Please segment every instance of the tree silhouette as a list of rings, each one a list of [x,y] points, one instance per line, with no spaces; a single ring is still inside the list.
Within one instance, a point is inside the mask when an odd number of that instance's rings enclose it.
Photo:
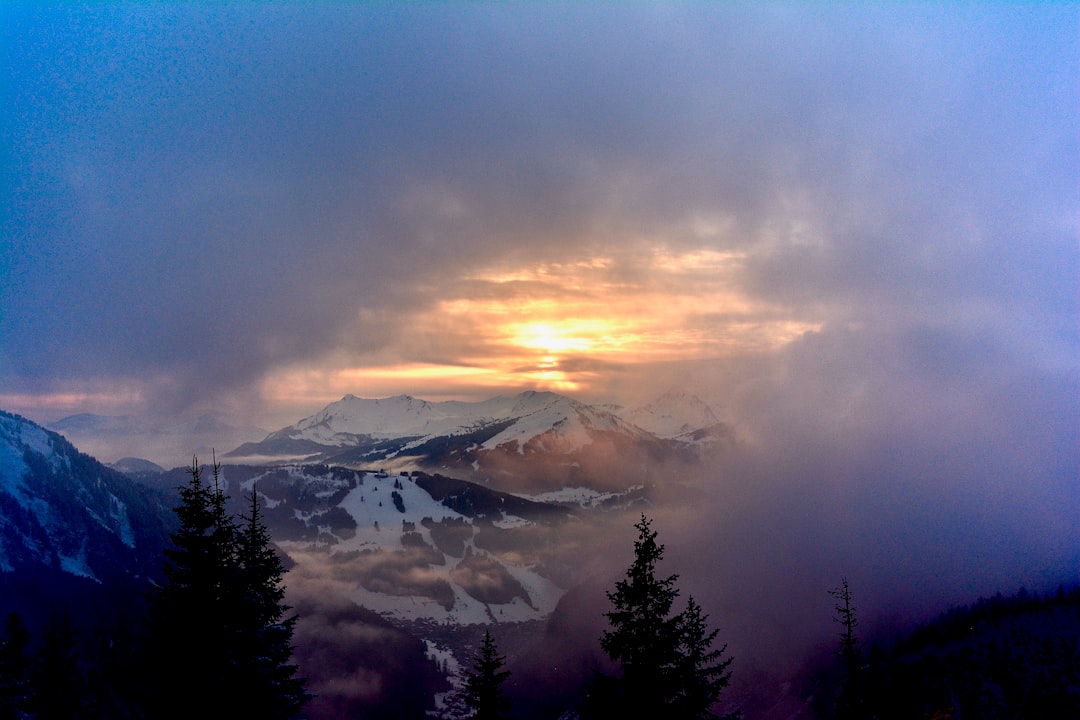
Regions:
[[[723,689],[729,684],[731,676],[730,666],[734,658],[723,659],[727,646],[716,649],[711,648],[719,630],[708,630],[707,617],[691,595],[688,599],[686,608],[679,616],[679,635],[680,653],[675,667],[677,694],[675,704],[677,711],[675,717],[698,720],[711,717],[710,708],[717,700]]]
[[[616,582],[615,591],[606,593],[614,608],[605,613],[611,627],[602,634],[600,645],[607,655],[620,666],[621,675],[617,677],[598,675],[587,691],[581,714],[586,717],[635,716],[642,717],[705,718],[729,680],[731,659],[721,659],[727,646],[714,650],[710,649],[717,633],[707,629],[707,618],[692,597],[683,612],[672,615],[672,607],[679,592],[676,586],[677,574],[657,578],[657,566],[663,556],[664,546],[657,543],[649,519],[643,514],[635,527],[638,531],[634,560],[627,571],[625,579]]]
[[[240,695],[245,696],[245,713],[253,717],[269,719],[294,717],[309,697],[306,692],[304,680],[295,676],[298,667],[291,663],[292,650],[291,641],[297,616],[284,616],[291,608],[283,603],[284,589],[282,580],[285,570],[281,560],[271,545],[269,533],[261,518],[257,495],[253,486],[249,515],[243,517],[236,544],[237,556],[235,646],[237,670],[242,682]]]
[[[615,608],[605,613],[611,627],[602,634],[601,646],[611,659],[620,664],[622,672],[621,682],[616,685],[617,695],[607,700],[628,710],[635,708],[645,717],[660,717],[666,715],[675,692],[673,670],[677,658],[675,640],[678,628],[676,619],[669,616],[678,591],[675,586],[677,575],[660,578],[656,577],[656,567],[663,554],[664,547],[656,542],[657,533],[650,528],[650,521],[643,515],[635,526],[640,533],[635,543],[635,557],[623,580],[617,581],[614,592],[608,592],[607,597]]]
[[[462,700],[472,713],[470,717],[476,720],[502,720],[508,716],[511,701],[503,694],[501,686],[510,675],[509,671],[503,669],[506,660],[498,652],[490,631],[486,630],[481,646],[475,658],[471,669],[466,671],[465,682],[462,694]]]
[[[837,717],[842,718],[853,718],[858,716],[861,696],[858,674],[861,663],[861,647],[854,629],[859,625],[850,587],[847,578],[843,576],[840,587],[828,591],[835,601],[833,621],[841,626],[837,654],[845,667],[845,682],[841,690],[837,708]]]
[[[282,578],[284,569],[272,547],[253,491],[251,514],[243,518],[242,527],[226,510],[226,497],[221,486],[220,468],[215,459],[212,484],[205,482],[196,458],[190,470],[190,482],[179,489],[181,503],[175,510],[181,525],[172,536],[172,547],[166,550],[165,583],[151,593],[147,646],[149,674],[144,705],[149,717],[234,717],[293,718],[307,699],[303,680],[295,677],[296,667],[290,663],[294,617],[284,618]]]
[[[153,588],[150,599],[150,617],[147,642],[147,696],[144,702],[151,717],[175,713],[177,717],[220,716],[223,710],[216,696],[224,692],[228,676],[226,654],[226,579],[235,576],[231,539],[224,541],[235,528],[231,522],[220,528],[219,522],[227,521],[219,482],[212,487],[204,481],[197,459],[193,459],[189,483],[179,488],[180,504],[175,510],[181,526],[171,536],[172,546],[165,550],[164,584]]]

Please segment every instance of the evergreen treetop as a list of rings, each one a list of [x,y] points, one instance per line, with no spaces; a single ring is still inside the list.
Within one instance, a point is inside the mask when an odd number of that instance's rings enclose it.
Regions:
[[[727,644],[715,650],[712,646],[719,631],[715,629],[710,631],[707,624],[708,617],[691,595],[684,611],[678,616],[680,653],[675,667],[677,694],[675,704],[677,709],[675,717],[697,720],[712,717],[709,709],[716,701],[722,691],[730,683],[732,658],[723,659]]]
[[[692,597],[683,612],[672,614],[673,603],[679,594],[676,574],[657,578],[657,567],[663,556],[664,546],[658,543],[649,519],[644,514],[635,526],[639,533],[634,545],[635,556],[623,579],[616,582],[615,590],[607,594],[614,608],[605,613],[610,626],[601,636],[601,647],[620,667],[621,675],[617,677],[598,676],[588,690],[582,709],[583,717],[628,716],[678,718],[707,718],[721,691],[729,683],[731,659],[722,659],[726,646],[716,650],[711,649],[718,631],[708,631],[706,616]]]
[[[634,699],[633,707],[660,712],[673,692],[672,675],[677,655],[674,639],[677,635],[677,619],[670,616],[673,603],[678,594],[675,584],[679,576],[656,577],[657,565],[663,556],[664,547],[656,542],[657,532],[651,529],[649,520],[643,515],[635,527],[639,533],[634,545],[635,557],[624,579],[617,582],[614,591],[606,594],[614,609],[605,613],[610,625],[601,638],[601,648],[621,666],[624,690]]]
[[[503,693],[502,684],[510,677],[510,671],[504,670],[505,658],[499,654],[490,632],[486,630],[481,646],[470,669],[466,671],[462,700],[472,713],[469,717],[475,720],[503,720],[509,717],[510,701]]]

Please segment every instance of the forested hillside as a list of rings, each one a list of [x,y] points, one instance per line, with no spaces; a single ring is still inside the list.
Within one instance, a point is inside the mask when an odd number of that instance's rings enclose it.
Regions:
[[[839,664],[820,677],[822,692],[815,694],[817,717],[878,718],[888,720],[907,718],[1051,718],[1080,717],[1080,587],[1061,588],[1055,593],[1043,595],[1022,590],[1008,598],[999,594],[946,612],[887,646],[877,644],[863,654],[856,676],[847,679]]]

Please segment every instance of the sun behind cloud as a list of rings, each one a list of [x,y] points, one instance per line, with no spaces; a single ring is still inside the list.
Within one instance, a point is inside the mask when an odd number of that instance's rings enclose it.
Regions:
[[[565,353],[569,352],[580,353],[587,352],[596,346],[595,332],[585,324],[572,321],[568,322],[545,321],[541,322],[529,322],[510,327],[513,334],[510,338],[511,342],[519,347],[530,348],[551,353]]]
[[[573,261],[492,268],[467,274],[459,280],[460,292],[436,301],[401,329],[396,352],[369,358],[351,358],[345,355],[318,368],[294,368],[267,379],[264,392],[276,396],[283,387],[293,396],[315,393],[329,400],[348,392],[382,395],[425,392],[438,397],[471,397],[502,388],[525,387],[574,393],[594,391],[609,373],[650,363],[687,361],[769,351],[821,327],[793,310],[769,305],[742,292],[738,281],[745,255],[699,248],[681,251],[660,246],[622,256],[586,255]]]

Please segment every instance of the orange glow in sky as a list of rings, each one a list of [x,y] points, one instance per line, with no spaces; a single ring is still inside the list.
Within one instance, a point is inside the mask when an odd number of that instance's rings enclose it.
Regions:
[[[768,306],[740,291],[737,281],[742,254],[699,250],[681,253],[656,248],[628,265],[613,257],[588,257],[576,261],[488,271],[465,276],[459,294],[438,301],[403,329],[398,351],[373,358],[338,357],[317,368],[295,368],[278,372],[265,380],[264,396],[277,402],[316,397],[329,401],[349,392],[373,397],[402,393],[457,396],[524,387],[569,392],[593,390],[604,369],[626,368],[645,363],[703,359],[772,350],[821,327],[779,307]]]

